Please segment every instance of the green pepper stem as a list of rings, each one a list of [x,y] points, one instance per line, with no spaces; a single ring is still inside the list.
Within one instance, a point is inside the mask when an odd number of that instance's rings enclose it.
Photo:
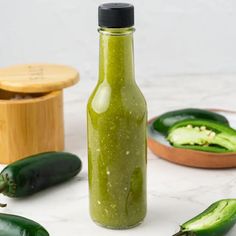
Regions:
[[[0,175],[0,193],[4,192],[4,191],[6,188],[7,184],[2,175]],[[5,207],[8,205],[6,204],[0,203],[0,207]]]
[[[0,193],[2,193],[5,189],[7,185],[7,184],[2,175],[0,175]]]
[[[177,233],[172,236],[182,236],[186,235],[186,233],[181,231]]]
[[[196,235],[192,232],[188,231],[182,232],[184,231],[179,231],[179,232],[173,235],[174,236],[194,236]]]

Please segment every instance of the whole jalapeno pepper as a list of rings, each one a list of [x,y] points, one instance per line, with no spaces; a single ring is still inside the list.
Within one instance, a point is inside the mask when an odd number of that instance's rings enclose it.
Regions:
[[[236,199],[224,199],[214,203],[210,206],[204,211],[200,214],[185,223],[181,225],[181,229],[178,233],[172,236],[223,236],[233,227],[236,222]]]
[[[236,130],[226,125],[217,122],[206,120],[200,120],[196,119],[194,120],[187,120],[181,121],[173,125],[169,131],[167,139],[173,146],[181,148],[191,149],[209,152],[214,152],[218,153],[223,152],[236,152]]]
[[[45,228],[39,224],[29,219],[20,216],[7,214],[0,213],[0,236],[49,236],[49,234]]]
[[[82,163],[80,159],[75,155],[70,153],[62,152],[48,152],[46,153],[41,153],[22,159],[10,164],[3,169],[0,173],[0,192],[7,196],[15,198],[28,196],[50,187],[57,184],[61,183],[73,177],[79,173],[82,167]]]
[[[185,108],[187,109],[183,109],[171,111],[165,113],[161,115],[157,118],[155,120],[153,123],[153,128],[160,133],[166,136],[168,132],[171,126],[172,126],[178,122],[184,120],[195,119],[199,119],[210,120],[229,125],[229,123],[227,119],[222,115],[214,112],[202,109],[192,108]]]

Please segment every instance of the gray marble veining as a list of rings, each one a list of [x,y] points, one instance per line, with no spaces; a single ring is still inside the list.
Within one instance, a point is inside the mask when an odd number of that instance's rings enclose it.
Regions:
[[[83,161],[83,169],[79,176],[68,182],[52,188],[25,199],[11,199],[1,196],[0,201],[8,203],[8,207],[0,211],[17,214],[36,220],[46,227],[52,236],[87,236],[91,235],[102,236],[129,236],[157,235],[164,236],[169,236],[178,231],[178,225],[200,212],[213,202],[219,199],[236,197],[236,169],[222,170],[207,170],[190,168],[172,164],[156,157],[149,150],[148,155],[148,214],[143,224],[136,228],[124,231],[117,231],[104,229],[97,226],[90,220],[88,202],[87,163],[86,138],[86,105],[88,97],[95,85],[95,78],[86,78],[82,71],[82,80],[78,85],[65,91],[65,117],[66,139],[66,150],[78,154]],[[148,78],[140,80],[137,74],[137,81],[145,95],[148,105],[150,118],[167,110],[185,107],[191,107],[218,108],[236,110],[235,100],[236,80],[234,76],[206,76],[183,76],[161,77],[154,74]],[[228,236],[233,236],[236,232],[235,227]]]

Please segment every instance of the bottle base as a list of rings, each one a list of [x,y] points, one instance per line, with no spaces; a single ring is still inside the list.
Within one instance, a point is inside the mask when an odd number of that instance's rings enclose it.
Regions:
[[[94,220],[93,221],[94,223],[99,226],[107,229],[116,230],[126,230],[134,228],[138,226],[143,223],[143,220],[137,223],[131,225],[123,226],[115,226],[105,225],[98,222]]]

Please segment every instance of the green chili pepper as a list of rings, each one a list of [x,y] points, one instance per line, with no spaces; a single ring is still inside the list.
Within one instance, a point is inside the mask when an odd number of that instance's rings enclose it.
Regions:
[[[190,119],[199,119],[210,120],[229,125],[229,123],[227,119],[222,115],[217,113],[202,109],[192,108],[186,108],[188,109],[183,109],[171,111],[165,113],[159,116],[153,123],[153,128],[164,135],[167,135],[169,128],[178,122],[183,120]]]
[[[217,122],[206,120],[200,120],[194,119],[196,120],[187,120],[181,121],[172,126],[169,132],[167,139],[173,146],[181,148],[191,149],[209,152],[214,152],[218,153],[223,152],[236,152],[236,130],[226,125]]]
[[[10,164],[3,169],[0,173],[0,192],[7,196],[16,198],[21,197],[25,197],[33,194],[57,184],[61,183],[73,177],[79,173],[82,167],[82,163],[80,159],[75,155],[70,153],[62,152],[49,152],[45,153],[41,153],[22,159]]]
[[[0,213],[0,236],[49,236],[49,234],[45,228],[39,224],[29,219],[20,216],[7,214]]]
[[[214,203],[203,212],[192,219],[181,225],[181,229],[178,233],[172,236],[223,236],[233,227],[236,222],[236,199],[224,199]]]

